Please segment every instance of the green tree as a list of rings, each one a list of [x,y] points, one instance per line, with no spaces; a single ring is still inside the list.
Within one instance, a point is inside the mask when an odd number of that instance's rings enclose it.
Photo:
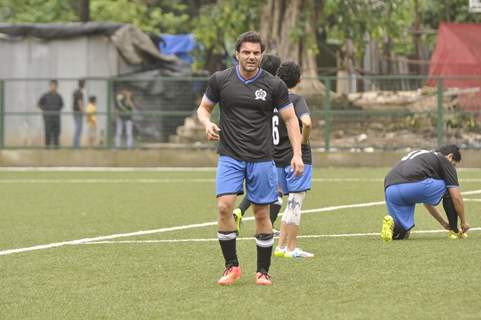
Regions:
[[[6,22],[39,23],[55,22],[70,21],[74,21],[78,19],[75,14],[69,1],[57,0],[0,0],[0,21]]]
[[[193,28],[193,33],[204,49],[204,55],[203,57],[205,69],[212,71],[217,70],[223,66],[222,62],[227,55],[233,54],[234,50],[234,43],[239,34],[251,30],[259,30],[261,2],[256,0],[217,0],[219,1],[202,6],[198,16],[194,19]],[[200,64],[196,68],[204,68]]]
[[[179,2],[163,0],[163,1],[102,0],[90,0],[90,15],[92,21],[111,21],[134,24],[144,31],[155,33],[181,33],[190,32],[191,26],[189,22],[190,18],[186,12],[188,8],[186,4]]]

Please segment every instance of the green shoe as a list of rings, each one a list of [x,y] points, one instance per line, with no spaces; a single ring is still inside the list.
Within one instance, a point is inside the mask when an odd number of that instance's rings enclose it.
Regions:
[[[381,239],[386,242],[392,241],[393,236],[394,222],[393,218],[391,216],[387,215],[386,215],[383,220],[383,224],[381,232]]]
[[[236,226],[236,230],[238,235],[240,232],[242,219],[243,217],[241,210],[238,208],[237,208],[233,210],[233,215],[235,220]]]
[[[287,252],[287,248],[286,247],[282,248],[281,248],[278,246],[277,245],[274,251],[274,256],[277,257],[284,257],[286,252]]]
[[[459,233],[457,233],[453,231],[449,231],[448,234],[448,238],[451,239],[466,239],[468,237],[467,233],[457,232]]]

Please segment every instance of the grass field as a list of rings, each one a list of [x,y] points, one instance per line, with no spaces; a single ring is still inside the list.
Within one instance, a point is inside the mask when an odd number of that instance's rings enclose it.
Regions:
[[[377,234],[386,208],[375,203],[369,206],[349,207],[383,200],[383,178],[387,169],[326,168],[315,170],[313,188],[306,198],[301,234],[313,236],[298,240],[301,247],[317,255],[309,261],[295,261],[273,258],[271,270],[274,284],[271,288],[254,286],[255,262],[255,246],[252,221],[245,222],[240,236],[248,238],[237,242],[243,277],[232,287],[220,287],[215,283],[223,270],[223,261],[215,235],[216,206],[214,194],[214,171],[52,172],[20,172],[0,171],[0,319],[338,319],[481,319],[481,231],[474,229],[466,240],[448,240],[446,232],[414,233],[408,241],[382,243]],[[465,196],[468,221],[473,228],[481,227],[481,170],[460,170],[462,192],[480,190]],[[417,207],[415,231],[440,230],[439,226],[422,207]],[[128,234],[141,230],[150,232]],[[22,252],[13,249],[29,248]]]

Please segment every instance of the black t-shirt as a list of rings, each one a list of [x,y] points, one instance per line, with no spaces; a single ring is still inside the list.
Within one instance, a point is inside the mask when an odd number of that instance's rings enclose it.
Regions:
[[[391,170],[385,178],[384,186],[386,188],[391,185],[405,183],[420,181],[427,178],[440,179],[444,180],[448,188],[449,187],[455,187],[459,186],[456,169],[454,167],[443,154],[437,152],[424,150],[417,150],[411,152],[407,155],[395,166]]]
[[[276,162],[276,166],[281,167],[285,167],[289,165],[293,155],[292,147],[289,140],[287,128],[284,122],[280,117],[278,110],[276,108],[272,119],[273,131],[274,155],[274,161]],[[310,114],[305,98],[299,95],[293,93],[289,93],[289,97],[294,106],[296,115],[299,120],[299,126],[302,131],[302,126],[301,117]],[[312,164],[312,159],[310,145],[302,145],[302,159],[305,164]]]
[[[233,67],[228,69],[214,73],[209,79],[205,97],[214,103],[219,103],[220,109],[220,139],[218,147],[218,153],[239,160],[254,162],[272,160],[273,149],[272,134],[272,117],[274,108],[282,109],[291,105],[287,88],[282,80],[260,69],[254,78],[247,80],[243,79],[239,72],[238,67]]]
[[[50,92],[43,94],[38,103],[39,107],[45,112],[51,112],[60,111],[63,107],[63,101],[61,96],[57,93],[54,94],[51,92]]]
[[[84,97],[83,96],[83,90],[79,88],[75,90],[73,94],[73,111],[75,112],[79,112],[80,110],[79,100],[83,102]]]

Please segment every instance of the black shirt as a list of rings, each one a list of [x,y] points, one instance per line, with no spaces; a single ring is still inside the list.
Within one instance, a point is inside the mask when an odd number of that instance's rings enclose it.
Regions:
[[[61,96],[57,93],[54,94],[51,92],[50,92],[43,94],[38,103],[39,107],[45,112],[51,112],[60,111],[63,107],[63,101]]]
[[[260,69],[254,77],[248,80],[243,79],[239,72],[238,67],[233,67],[228,69],[214,73],[208,81],[208,86],[205,93],[205,97],[214,103],[219,103],[220,109],[220,139],[218,147],[218,153],[239,160],[254,162],[272,160],[273,149],[272,134],[272,117],[274,108],[280,109],[291,106],[286,85],[282,80]]]
[[[276,108],[272,119],[273,129],[274,157],[274,161],[276,162],[276,166],[281,167],[285,167],[289,165],[293,155],[292,147],[289,140],[287,128],[283,120],[279,117],[279,113]],[[299,95],[293,93],[289,93],[289,97],[294,106],[296,115],[299,120],[299,125],[302,133],[302,126],[301,117],[305,115],[310,115],[310,113],[305,98]],[[305,164],[312,164],[312,159],[310,145],[302,145],[302,159]]]
[[[437,152],[424,150],[417,150],[411,152],[407,155],[395,166],[391,170],[385,178],[384,186],[386,188],[391,185],[405,183],[420,181],[427,178],[440,179],[444,180],[448,187],[452,187],[459,186],[456,169],[454,167],[443,154]]]
[[[82,96],[84,95],[82,89],[79,88],[75,90],[73,94],[73,110],[74,112],[78,112],[82,111],[80,109],[79,100],[83,102],[84,97]]]

